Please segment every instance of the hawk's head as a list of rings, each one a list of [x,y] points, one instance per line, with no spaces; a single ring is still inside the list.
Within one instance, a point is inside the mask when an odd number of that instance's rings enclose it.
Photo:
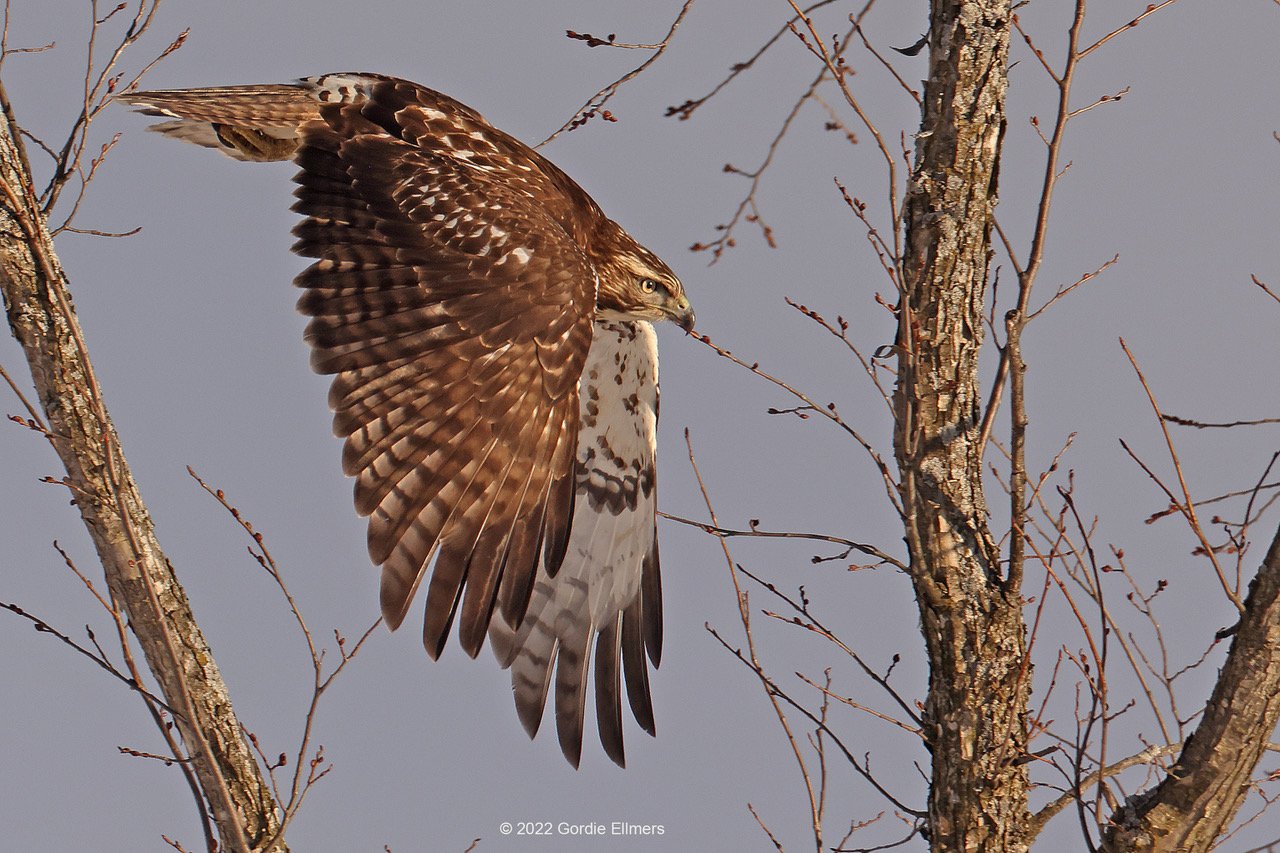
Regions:
[[[696,318],[679,279],[664,262],[652,252],[639,244],[618,226],[610,221],[611,233],[603,243],[607,247],[603,257],[597,259],[595,266],[599,281],[596,304],[597,314],[606,318],[613,316],[623,319],[672,320],[688,332],[692,330]]]

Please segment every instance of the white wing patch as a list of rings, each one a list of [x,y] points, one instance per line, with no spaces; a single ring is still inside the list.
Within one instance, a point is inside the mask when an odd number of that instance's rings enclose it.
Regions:
[[[654,473],[658,399],[656,334],[648,321],[597,321],[579,388],[581,415],[577,454],[578,469],[575,507],[567,553],[556,577],[548,577],[541,567],[524,620],[517,632],[496,615],[490,627],[490,640],[501,664],[510,668],[518,713],[531,738],[538,729],[555,668],[557,726],[561,745],[572,764],[577,765],[582,734],[588,664],[593,640],[615,645],[597,653],[611,655],[617,673],[618,629],[623,613],[641,593],[642,564],[654,545],[656,501]],[[621,755],[621,743],[606,745]]]
[[[312,96],[317,100],[324,103],[350,103],[368,98],[373,85],[378,82],[377,78],[355,73],[333,73],[324,75],[300,78],[297,83],[309,90]]]

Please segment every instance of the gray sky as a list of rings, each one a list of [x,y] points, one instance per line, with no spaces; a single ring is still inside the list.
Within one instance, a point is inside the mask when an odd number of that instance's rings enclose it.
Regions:
[[[329,429],[325,379],[310,373],[291,278],[305,263],[289,253],[291,165],[249,166],[142,133],[144,119],[117,108],[94,125],[99,137],[125,132],[81,210],[79,227],[142,232],[120,241],[66,234],[58,244],[110,408],[165,547],[185,584],[243,719],[270,752],[294,752],[311,676],[302,642],[231,520],[184,472],[190,464],[261,529],[317,635],[358,634],[377,614],[377,584]],[[1082,511],[1103,516],[1095,545],[1117,544],[1141,581],[1172,580],[1163,616],[1182,660],[1233,618],[1176,523],[1141,524],[1164,501],[1118,446],[1121,437],[1165,472],[1158,429],[1116,339],[1129,342],[1168,412],[1221,420],[1275,416],[1279,308],[1249,282],[1250,272],[1277,285],[1276,5],[1260,0],[1215,5],[1184,0],[1088,60],[1077,82],[1076,106],[1131,86],[1127,96],[1072,123],[1039,300],[1120,252],[1118,265],[1046,314],[1028,333],[1032,464],[1042,468],[1072,431],[1079,435],[1061,470],[1074,469]],[[414,628],[377,635],[323,701],[316,735],[335,769],[314,791],[289,836],[294,850],[458,850],[482,836],[481,851],[772,849],[746,808],[749,801],[790,850],[808,847],[806,804],[794,762],[757,682],[703,630],[709,622],[740,643],[732,590],[716,541],[672,523],[662,523],[666,651],[654,683],[658,739],[627,723],[628,770],[615,769],[589,731],[580,772],[565,764],[549,729],[530,744],[514,715],[507,678],[487,652],[473,663],[453,643],[437,664],[426,659]],[[840,346],[783,303],[784,295],[851,321],[850,335],[867,350],[892,341],[892,319],[872,298],[891,289],[831,183],[836,176],[884,222],[885,177],[867,133],[855,148],[822,128],[826,113],[810,103],[779,152],[757,198],[780,246],[770,251],[748,222],[718,265],[686,247],[713,238],[747,189],[723,164],[753,169],[817,66],[791,36],[688,123],[661,117],[665,107],[703,94],[771,35],[790,10],[785,2],[698,0],[667,54],[609,105],[618,123],[593,122],[545,150],[618,220],[681,273],[705,333],[839,409],[889,454],[888,413]],[[280,3],[166,1],[150,49],[190,26],[190,42],[148,79],[156,87],[278,81],[329,71],[365,69],[404,76],[456,96],[514,135],[533,142],[554,131],[591,93],[640,61],[637,52],[593,50],[563,37],[566,28],[640,42],[660,38],[680,4],[456,2]],[[194,849],[201,841],[187,791],[175,769],[117,754],[116,746],[161,749],[138,699],[61,646],[8,614],[0,619],[0,834],[9,850],[163,850],[162,832]],[[860,452],[827,424],[765,415],[788,399],[668,327],[662,339],[661,503],[669,513],[704,517],[682,442],[687,426],[723,523],[830,533],[903,550],[880,483]],[[0,594],[76,634],[87,622],[105,637],[107,622],[49,545],[57,538],[86,570],[93,552],[64,491],[36,480],[61,473],[43,441],[13,425],[1,441],[4,561]],[[894,684],[922,699],[925,673],[908,581],[889,570],[848,574],[839,562],[812,565],[805,545],[735,543],[735,558],[791,590],[804,583],[824,618],[879,668],[900,652]],[[81,2],[14,3],[11,44],[59,43],[53,52],[9,59],[5,81],[22,122],[52,140],[71,118],[88,15]],[[1026,117],[1052,117],[1054,93],[1022,44],[1016,44],[999,219],[1024,256],[1044,151]],[[1276,445],[1274,429],[1179,435],[1193,492],[1203,496],[1252,484]],[[789,673],[833,667],[836,688],[887,712],[889,704],[828,645],[758,616],[760,645],[771,671],[800,695],[813,695]],[[906,803],[923,805],[925,752],[895,728],[841,708],[833,724]],[[918,110],[864,51],[853,52],[854,88],[891,142],[917,126]],[[661,838],[502,838],[500,822],[661,823]],[[885,805],[837,761],[831,764],[829,843]],[[925,27],[925,3],[882,3],[866,27],[878,47],[911,44]],[[1021,13],[1043,49],[1060,57],[1068,5],[1038,2]],[[1094,3],[1086,32],[1097,37],[1145,8],[1145,2]],[[1059,644],[1082,643],[1067,627],[1038,648],[1037,689],[1042,691]],[[1051,823],[1041,850],[1080,849],[1073,817]],[[1198,706],[1219,657],[1181,685],[1184,709]],[[899,837],[904,826],[890,815],[855,839],[866,846]],[[1138,709],[1117,724],[1126,739],[1153,729]],[[852,4],[836,3],[819,29],[843,32]],[[15,376],[26,376],[19,350],[4,340],[0,360]],[[923,77],[926,58],[893,57],[907,81]],[[1236,847],[1270,839],[1258,825]],[[1005,514],[991,483],[995,522]]]

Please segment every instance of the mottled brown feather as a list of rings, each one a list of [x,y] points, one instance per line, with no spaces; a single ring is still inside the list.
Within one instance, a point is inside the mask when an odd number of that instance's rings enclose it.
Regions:
[[[307,331],[319,370],[338,373],[335,425],[346,434],[345,467],[357,474],[357,507],[370,515],[370,555],[384,567],[384,612],[399,622],[437,541],[441,544],[427,593],[424,645],[438,656],[468,582],[475,588],[461,624],[468,653],[478,652],[503,576],[510,573],[512,589],[528,589],[537,562],[531,548],[520,548],[513,563],[506,544],[517,521],[530,515],[525,494],[564,498],[531,481],[532,471],[510,478],[517,459],[533,457],[539,440],[575,429],[576,387],[573,346],[584,347],[590,335],[589,316],[576,306],[590,302],[594,279],[579,247],[567,239],[537,238],[524,248],[533,255],[522,264],[508,255],[484,254],[472,235],[565,233],[543,224],[547,211],[483,173],[466,173],[386,131],[396,112],[407,122],[412,116],[377,99],[396,94],[396,87],[375,87],[371,103],[323,107],[323,121],[304,128],[298,162],[304,168],[296,206],[307,218],[296,230],[299,251],[322,259],[298,280],[310,290],[299,305],[314,318]],[[376,379],[368,390],[374,400],[360,399],[358,381],[378,367],[415,362],[423,378],[404,370],[391,379],[392,395]],[[501,209],[457,207],[450,197],[482,193]],[[549,327],[563,335],[549,371],[540,357]],[[552,399],[542,427],[527,406],[535,395]],[[330,287],[334,271],[344,275],[340,296]],[[553,469],[561,459],[548,459],[553,481],[567,474]],[[567,506],[552,515],[567,522],[571,512]]]

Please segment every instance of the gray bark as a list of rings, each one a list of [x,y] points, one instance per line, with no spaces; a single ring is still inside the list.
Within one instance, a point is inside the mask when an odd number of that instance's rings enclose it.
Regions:
[[[174,721],[221,838],[220,850],[259,851],[279,830],[275,804],[233,712],[228,692],[171,566],[156,540],[153,526],[123,454],[88,358],[67,285],[34,193],[29,169],[14,140],[12,114],[0,121],[0,284],[11,329],[25,352],[54,447],[65,467],[67,484],[99,556],[113,600],[123,608],[168,706],[177,712]],[[281,841],[268,849],[286,850]]]
[[[978,369],[1004,115],[1010,11],[1008,0],[933,0],[929,76],[924,95],[922,126],[905,207],[906,249],[900,273],[903,285],[899,316],[896,455],[901,476],[911,568],[931,670],[923,732],[933,760],[927,826],[933,851],[1027,850],[1026,710],[1031,677],[1019,591],[1005,588],[1000,553],[988,528],[979,443],[982,399]]]
[[[1175,853],[1209,851],[1228,830],[1250,789],[1253,773],[1280,719],[1280,535],[1278,531],[1251,586],[1228,655],[1199,725],[1185,743],[1179,759],[1155,788],[1131,797],[1115,814],[1101,849],[1105,853],[1143,851]]]

